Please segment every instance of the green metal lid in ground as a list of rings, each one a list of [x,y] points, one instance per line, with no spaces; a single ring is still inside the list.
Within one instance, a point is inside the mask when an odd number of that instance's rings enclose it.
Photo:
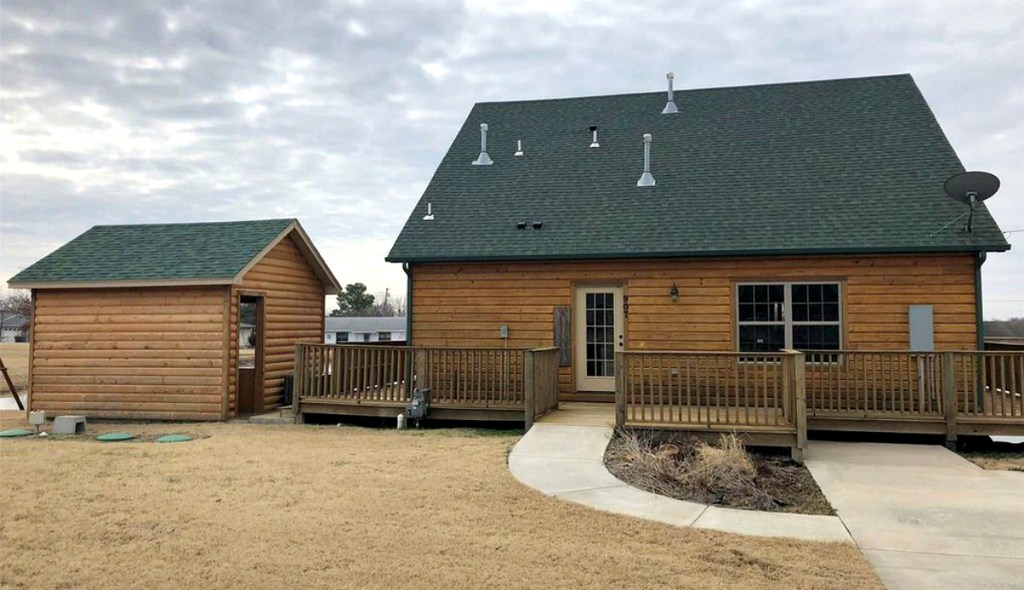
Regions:
[[[96,439],[101,442],[109,442],[126,441],[134,439],[134,434],[123,432],[110,432],[112,433],[107,433],[97,436]]]
[[[0,437],[7,438],[20,437],[29,436],[33,434],[33,432],[29,430],[21,429],[7,429],[9,430],[0,431]]]
[[[166,443],[187,442],[193,440],[190,436],[182,434],[170,434],[159,437],[155,442],[162,443]]]

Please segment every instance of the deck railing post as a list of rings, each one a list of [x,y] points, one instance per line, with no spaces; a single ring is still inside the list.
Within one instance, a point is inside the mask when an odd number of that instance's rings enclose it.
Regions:
[[[615,423],[617,428],[625,428],[626,414],[626,384],[627,380],[625,356],[627,354],[623,351],[616,351],[614,364],[615,376]]]
[[[796,352],[793,356],[794,391],[793,406],[795,414],[797,445],[793,452],[793,459],[801,463],[807,440],[807,406],[805,370],[805,353]]]
[[[957,437],[957,415],[958,411],[956,391],[954,353],[945,351],[942,355],[942,389],[943,395],[942,400],[945,419],[946,431],[945,444],[950,450],[955,450]]]
[[[533,426],[535,414],[535,394],[534,361],[534,352],[528,350],[523,353],[524,410],[525,428],[527,431]]]
[[[806,354],[801,352],[792,350],[785,350],[783,358],[783,393],[784,413],[792,422],[795,432],[795,446],[790,449],[793,461],[802,462],[807,439],[807,411],[806,388]]]
[[[430,387],[427,363],[427,351],[423,349],[413,348],[413,367],[414,377],[411,377],[407,385],[407,395],[411,400],[412,388],[418,388],[422,389]]]
[[[304,348],[302,344],[296,344],[294,355],[294,370],[292,400],[292,405],[295,423],[300,424],[303,422],[300,400],[306,376],[306,365],[305,361]]]

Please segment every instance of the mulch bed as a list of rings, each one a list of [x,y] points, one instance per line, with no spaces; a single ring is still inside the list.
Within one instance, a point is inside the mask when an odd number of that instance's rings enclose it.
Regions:
[[[821,515],[835,515],[833,509],[806,467],[793,461],[786,455],[773,454],[767,449],[747,450],[735,438],[708,445],[696,439],[675,440],[663,442],[649,435],[627,431],[616,433],[604,457],[607,467],[617,478],[638,488],[677,499],[734,508]],[[743,469],[737,469],[736,464],[744,464]]]

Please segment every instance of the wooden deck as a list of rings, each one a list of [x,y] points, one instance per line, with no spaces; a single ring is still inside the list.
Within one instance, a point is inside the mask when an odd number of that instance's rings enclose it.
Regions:
[[[523,421],[530,427],[534,419],[557,407],[557,349],[503,349],[427,348],[420,347],[301,344],[296,346],[295,412],[298,420],[305,414],[393,417],[406,412],[414,389],[430,389],[429,416],[434,419],[481,421]]]

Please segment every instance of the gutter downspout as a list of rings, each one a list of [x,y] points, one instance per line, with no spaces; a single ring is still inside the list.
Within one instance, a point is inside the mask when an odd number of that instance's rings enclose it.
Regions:
[[[405,261],[402,265],[402,269],[407,276],[406,313],[406,346],[411,348],[412,344],[413,281],[413,277],[410,264]],[[407,355],[406,377],[407,391],[410,400],[413,392],[410,390],[415,382],[415,352]]]
[[[982,287],[982,266],[987,258],[987,252],[982,251],[977,254],[975,261],[975,285],[976,307],[976,320],[977,350],[982,351],[985,349],[984,344],[984,329],[983,310]]]

